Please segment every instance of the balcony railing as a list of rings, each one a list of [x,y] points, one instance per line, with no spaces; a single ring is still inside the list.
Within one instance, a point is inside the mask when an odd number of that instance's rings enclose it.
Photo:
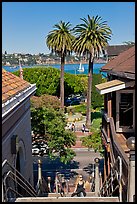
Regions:
[[[120,155],[120,157],[122,160],[122,176],[121,180],[122,190],[122,201],[127,201],[127,195],[128,177],[128,168],[129,162],[127,154],[125,152],[121,146],[117,138],[117,135],[115,129],[114,121],[112,117],[109,118],[106,113],[103,113],[102,126],[102,137],[105,138],[106,142],[109,143],[110,147],[110,154],[112,167],[116,161],[116,160]],[[110,136],[108,138],[107,131],[109,127]]]

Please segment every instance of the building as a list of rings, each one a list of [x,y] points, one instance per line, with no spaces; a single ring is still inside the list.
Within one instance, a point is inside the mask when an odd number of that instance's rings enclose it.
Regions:
[[[32,149],[32,145],[31,128],[30,105],[30,97],[35,94],[36,86],[35,84],[31,84],[22,79],[15,75],[2,69],[2,162],[6,161],[6,160],[21,173],[26,180],[33,185],[33,172]]]
[[[109,61],[113,59],[121,53],[132,47],[134,45],[111,45],[107,46],[105,53],[106,53],[108,60]]]
[[[135,140],[135,46],[132,47],[123,52],[116,57],[112,60],[102,67],[102,71],[107,73],[107,77],[108,81],[104,83],[96,85],[96,89],[100,94],[104,94],[104,109],[102,112],[102,121],[101,134],[105,152],[104,173],[104,181],[108,177],[112,169],[116,162],[117,158],[121,158],[122,163],[120,166],[122,170],[122,178],[121,182],[122,182],[121,186],[122,192],[122,201],[128,201],[130,196],[128,191],[132,192],[132,202],[133,200],[133,196],[135,193],[135,185],[134,187],[135,180],[135,176],[132,172],[132,190],[130,187],[129,174],[130,176],[132,170],[128,168],[130,168],[129,159],[131,160],[130,155],[131,152],[127,143],[131,137]],[[133,158],[133,159],[135,163],[135,159]]]

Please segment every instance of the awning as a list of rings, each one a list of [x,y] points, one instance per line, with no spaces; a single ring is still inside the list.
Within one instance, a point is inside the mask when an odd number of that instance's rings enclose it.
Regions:
[[[114,80],[103,83],[96,85],[95,84],[96,89],[101,95],[104,94],[119,90],[132,86],[134,86],[135,82],[133,81],[127,82],[120,80],[116,80],[118,79]]]

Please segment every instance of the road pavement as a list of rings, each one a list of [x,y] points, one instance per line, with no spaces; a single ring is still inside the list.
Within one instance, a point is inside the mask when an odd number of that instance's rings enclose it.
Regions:
[[[53,161],[48,158],[50,157],[33,157],[34,176],[34,187],[35,187],[37,182],[38,176],[38,166],[37,162],[39,158],[40,159],[42,160],[42,175],[45,179],[45,181],[48,176],[51,176],[53,184],[55,181],[55,176],[57,172],[58,172],[62,173],[65,177],[65,178],[69,180],[69,183],[74,183],[78,174],[82,174],[85,180],[87,180],[90,175],[91,175],[94,168],[94,160],[97,156],[98,157],[101,159],[101,157],[99,153],[96,153],[92,150],[89,151],[87,148],[83,149],[75,148],[76,155],[72,161],[68,164],[66,164],[66,165],[60,162],[59,159]],[[100,170],[102,171],[103,167],[103,162],[100,166]]]

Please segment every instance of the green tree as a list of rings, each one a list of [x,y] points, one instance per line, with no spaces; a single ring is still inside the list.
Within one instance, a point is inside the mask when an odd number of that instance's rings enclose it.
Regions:
[[[44,94],[38,97],[39,96],[32,96],[30,100],[31,100],[31,103],[32,107],[36,108],[43,107],[50,108],[54,108],[55,110],[59,110],[60,105],[60,101],[59,101],[58,97],[50,95]]]
[[[91,95],[92,99],[91,102],[93,109],[97,109],[95,108],[103,106],[104,102],[104,95],[100,95],[96,90],[95,84],[96,85],[100,83],[106,82],[106,79],[104,78],[102,78],[101,74],[93,74],[92,90],[92,97]]]
[[[135,42],[131,41],[124,41],[123,44],[128,45],[135,45]]]
[[[68,53],[69,55],[72,50],[72,41],[74,38],[74,37],[71,33],[71,28],[70,30],[71,24],[68,22],[66,23],[62,21],[61,20],[59,24],[55,24],[54,27],[55,29],[49,32],[49,34],[47,36],[46,43],[49,49],[51,49],[51,51],[57,53],[61,58],[61,64],[60,81],[60,94],[61,104],[61,108],[64,109],[64,70],[65,58]]]
[[[107,40],[109,40],[111,36],[111,29],[107,26],[106,21],[102,21],[102,18],[97,15],[95,18],[93,15],[92,19],[88,14],[88,19],[84,18],[81,18],[81,19],[84,23],[77,25],[74,28],[74,33],[76,34],[76,38],[73,44],[73,50],[77,53],[82,54],[80,55],[85,55],[87,56],[89,61],[88,74],[88,82],[87,101],[87,106],[86,121],[86,125],[89,129],[91,125],[91,101],[92,83],[93,65],[95,56],[96,57],[99,57],[100,54],[103,50],[108,44]]]
[[[92,131],[93,133],[87,137],[86,135],[86,137],[82,137],[81,140],[83,145],[89,148],[93,148],[96,153],[97,151],[101,153],[102,155],[103,151],[103,147],[101,138],[101,134],[99,130],[97,130],[93,129]]]
[[[43,140],[47,143],[48,149],[48,155],[49,155],[51,159],[55,159],[59,157],[61,161],[62,162],[66,163],[72,160],[75,155],[75,153],[71,148],[72,145],[75,145],[76,137],[73,132],[68,131],[70,130],[65,130],[66,122],[64,114],[60,111],[57,111],[52,108],[48,108],[42,107],[37,108],[31,107],[31,114],[32,120],[31,122],[32,126],[32,130],[35,136],[37,137],[38,135],[42,136]]]
[[[34,83],[36,83],[37,90],[36,91],[36,96],[40,96],[44,94],[52,95],[57,96],[59,97],[60,93],[59,95],[60,75],[60,71],[58,68],[48,67],[48,68],[43,66],[39,67],[29,68],[23,68],[23,79],[33,84]],[[64,76],[65,95],[66,98],[69,94],[84,93],[85,93],[87,89],[87,76],[75,75],[73,75],[69,73],[65,73]],[[14,74],[18,76],[19,76],[19,70],[15,72],[12,73]]]

